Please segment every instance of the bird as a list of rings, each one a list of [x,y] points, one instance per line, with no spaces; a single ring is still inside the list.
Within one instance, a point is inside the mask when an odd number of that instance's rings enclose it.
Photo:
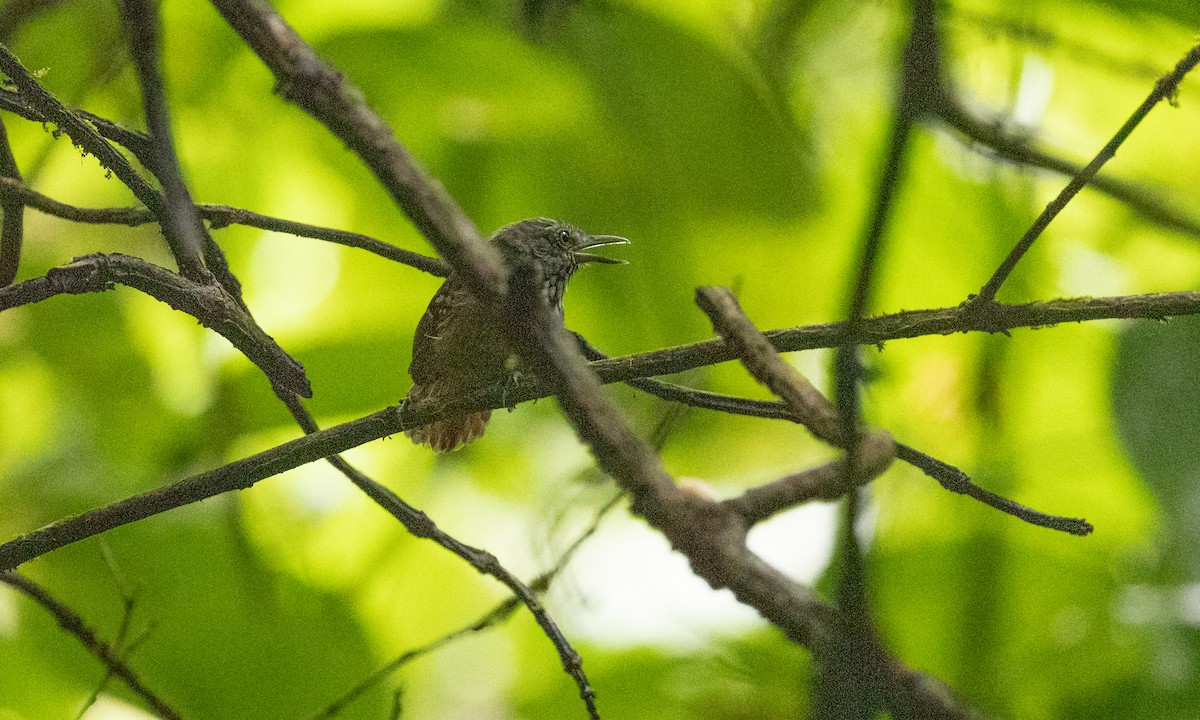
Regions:
[[[404,405],[418,401],[431,401],[513,381],[520,372],[519,361],[505,339],[500,310],[479,301],[461,276],[452,271],[432,298],[415,331],[409,373],[414,383],[406,396]],[[588,263],[623,264],[627,261],[586,252],[599,247],[629,244],[627,238],[610,235],[591,235],[569,223],[547,218],[527,219],[499,228],[489,240],[509,267],[533,267],[541,281],[541,298],[561,322],[563,315],[563,299],[568,281],[581,266]],[[482,436],[492,411],[484,410],[466,415],[445,417],[404,432],[414,442],[440,452],[450,452]]]

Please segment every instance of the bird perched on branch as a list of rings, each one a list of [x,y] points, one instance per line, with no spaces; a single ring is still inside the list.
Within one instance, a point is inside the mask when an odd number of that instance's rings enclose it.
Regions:
[[[404,403],[459,395],[469,390],[510,382],[518,367],[516,358],[505,339],[500,311],[479,301],[461,278],[452,271],[433,297],[416,330],[409,373],[414,382]],[[567,282],[581,265],[588,263],[624,264],[625,261],[585,252],[601,246],[628,244],[625,238],[606,235],[590,235],[567,223],[544,218],[521,221],[498,230],[490,240],[509,267],[534,266],[541,281],[542,299],[561,320]],[[446,453],[481,436],[490,417],[490,409],[471,414],[444,418],[405,431],[412,441]]]

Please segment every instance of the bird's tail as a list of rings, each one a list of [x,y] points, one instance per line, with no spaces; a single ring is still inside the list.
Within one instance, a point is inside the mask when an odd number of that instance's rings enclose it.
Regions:
[[[438,452],[449,452],[477,439],[483,435],[491,414],[490,409],[462,416],[442,418],[428,424],[412,428],[405,431],[406,436],[416,444],[425,445]],[[417,401],[426,392],[426,386],[414,385],[406,397],[406,403]]]

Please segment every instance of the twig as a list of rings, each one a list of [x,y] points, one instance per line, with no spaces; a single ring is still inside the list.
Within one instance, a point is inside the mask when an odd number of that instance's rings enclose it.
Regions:
[[[405,652],[398,656],[358,683],[312,718],[311,720],[330,720],[363,694],[379,684],[402,667],[464,636],[492,628],[507,620],[516,610],[520,601],[516,596],[501,602],[474,621],[421,646]],[[597,511],[589,525],[560,556],[553,566],[528,583],[529,588],[539,594],[544,593],[553,579],[562,572],[583,543],[595,533],[601,521],[625,495],[618,492]]]
[[[6,191],[7,185],[0,188],[0,220],[4,226],[0,234],[0,288],[9,285],[14,281],[19,267],[23,238],[24,204],[18,195]],[[0,179],[21,183],[22,178],[11,148],[4,123],[0,118]]]
[[[207,275],[201,255],[203,229],[180,170],[172,136],[164,87],[158,60],[159,38],[159,19],[156,5],[150,0],[124,0],[122,13],[131,51],[141,86],[147,126],[157,157],[150,167],[162,186],[164,200],[159,215],[164,235],[179,265],[180,275],[201,282]]]
[[[495,249],[483,241],[476,227],[440,184],[415,160],[404,146],[396,140],[386,122],[367,105],[361,92],[317,55],[276,11],[261,0],[212,0],[218,11],[275,75],[277,93],[309,113],[360,156],[412,222],[454,268],[468,268],[471,288],[497,294],[504,286],[504,268]]]
[[[506,586],[528,609],[557,650],[564,667],[575,681],[591,715],[598,718],[593,703],[594,693],[583,671],[579,656],[540,602],[534,592],[503,566],[495,556],[481,549],[467,545],[440,529],[426,513],[407,504],[389,489],[353,467],[339,455],[329,455],[326,459],[371,499],[403,524],[410,534],[423,539],[429,539],[463,559],[478,572],[491,576]],[[285,393],[277,393],[302,429],[309,434],[320,432],[316,422],[296,397]]]
[[[10,569],[61,547],[135,521],[229,491],[243,489],[276,474],[443,417],[505,407],[554,394],[553,384],[536,381],[511,387],[486,388],[457,397],[447,397],[439,407],[390,407],[365,417],[316,432],[185,480],[59,521],[0,545],[0,570]],[[1200,314],[1200,293],[1166,293],[1140,296],[1056,301],[1018,306],[1001,306],[1012,312],[1000,313],[1006,328],[1093,319],[1138,317],[1160,319],[1170,316]],[[591,366],[603,383],[623,382],[652,375],[677,372],[726,361],[731,355],[721,341],[709,341],[690,346],[596,362]],[[961,307],[884,316],[866,324],[860,342],[878,343],[893,337],[945,334],[981,328],[953,326]],[[793,349],[825,348],[844,339],[833,324],[764,333],[775,347],[801,345]],[[9,288],[0,290],[0,310],[9,302]],[[908,462],[914,462],[901,445],[897,452]],[[754,405],[765,412],[775,412],[767,407]],[[941,482],[944,478],[925,470]]]
[[[395,246],[365,235],[263,215],[252,211],[221,205],[200,203],[195,206],[200,215],[214,230],[233,225],[239,225],[326,241],[363,250],[415,268],[442,278],[449,272],[444,261]],[[20,181],[0,177],[0,192],[14,194],[26,207],[73,222],[135,226],[158,221],[153,212],[143,207],[84,208],[61,202],[23,185]]]
[[[162,217],[163,203],[161,195],[139,174],[135,171],[127,159],[101,136],[93,126],[67,108],[41,86],[4,45],[0,43],[0,71],[10,79],[18,89],[21,103],[36,112],[41,121],[53,124],[68,135],[76,146],[95,157],[103,167],[110,171],[128,187],[138,199],[158,217]]]
[[[995,156],[1011,162],[1052,171],[1068,177],[1082,173],[1083,166],[1032,146],[1028,139],[1004,129],[999,122],[988,122],[978,117],[956,100],[949,99],[938,107],[936,117],[944,126],[957,133],[961,138],[978,144],[991,151]],[[1090,187],[1124,204],[1147,221],[1165,228],[1200,238],[1200,219],[1190,216],[1139,185],[1104,175],[1095,175],[1088,181]]]
[[[266,375],[272,383],[306,397],[311,397],[312,391],[301,364],[293,359],[247,315],[243,308],[218,283],[201,284],[134,257],[117,254],[78,257],[68,265],[51,270],[47,275],[0,289],[0,311],[25,304],[41,301],[59,294],[78,294],[106,291],[115,283],[134,288],[196,318],[200,323],[225,337]]]
[[[439,277],[445,277],[449,271],[447,264],[439,258],[431,257],[392,245],[365,235],[307,224],[263,215],[250,211],[222,205],[201,204],[197,206],[205,219],[209,221],[213,228],[220,228],[234,224],[327,241],[354,248],[361,249]]]
[[[1078,535],[1088,535],[1094,528],[1084,520],[1046,514],[997,496],[973,483],[968,475],[958,468],[902,443],[896,441],[896,457],[918,469],[948,490],[968,496],[1033,524]],[[799,423],[800,419],[782,402],[747,398],[720,394],[647,378],[638,378],[624,381],[631,386],[662,399],[693,407],[732,414],[769,419],[781,419]],[[575,335],[586,356],[593,361],[607,359],[605,354],[590,344],[581,336]],[[813,487],[814,499],[834,499],[818,494],[825,491],[826,486],[822,484],[819,488]],[[812,483],[824,482],[819,474],[810,479]],[[809,480],[796,479],[798,484]]]
[[[1084,519],[1051,515],[1043,513],[998,495],[971,482],[968,476],[960,470],[905,445],[897,444],[897,458],[918,466],[933,466],[934,472],[925,471],[937,480],[945,489],[971,497],[1001,511],[1019,518],[1031,524],[1080,536],[1085,536],[1094,532],[1094,527]],[[939,473],[937,466],[942,466]]]
[[[129,589],[121,576],[108,544],[101,536],[100,547],[103,559],[117,585],[122,599],[123,609],[121,621],[112,645],[115,653],[120,657],[130,658],[134,650],[149,634],[145,634],[126,644],[136,604],[135,592]],[[82,705],[75,720],[82,720],[88,711],[97,701],[108,685],[113,676],[112,668],[106,668],[105,674],[93,689]]]
[[[162,717],[168,720],[180,720],[180,715],[147,687],[130,667],[123,662],[114,648],[100,638],[75,612],[48,593],[44,588],[16,572],[0,572],[0,581],[18,590],[42,607],[54,617],[62,628],[77,638],[82,645],[106,667],[108,672],[120,678],[131,691]]]
[[[1087,166],[1074,175],[1066,187],[1047,206],[1021,238],[993,275],[967,303],[982,312],[993,302],[997,293],[1016,265],[1049,224],[1074,197],[1096,174],[1105,163],[1114,156],[1119,148],[1154,107],[1161,101],[1173,99],[1182,80],[1200,61],[1200,44],[1190,50],[1171,72],[1159,79],[1145,100]]]

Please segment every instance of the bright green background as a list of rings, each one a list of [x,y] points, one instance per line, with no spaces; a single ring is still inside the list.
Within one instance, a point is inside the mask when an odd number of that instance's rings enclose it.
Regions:
[[[543,29],[523,28],[512,4],[479,0],[289,1],[278,9],[355,84],[483,229],[542,214],[632,238],[629,267],[589,269],[572,282],[566,321],[610,353],[630,353],[703,339],[712,333],[690,298],[698,284],[730,284],[761,328],[836,320],[885,137],[905,8],[896,3],[588,0]],[[1084,540],[1031,527],[945,491],[913,469],[898,465],[873,486],[870,592],[883,635],[902,660],[947,681],[970,706],[997,718],[1194,718],[1200,707],[1200,389],[1200,322],[1101,323],[894,342],[872,353],[866,415],[908,443],[967,470],[981,484],[1045,511],[1089,518],[1098,531]],[[504,594],[440,548],[410,538],[326,465],[314,465],[59,551],[22,567],[111,639],[122,621],[122,592],[136,598],[131,633],[148,633],[130,662],[188,718],[306,718],[387,659],[473,620]],[[61,517],[234,460],[299,434],[259,373],[224,342],[163,305],[124,288],[100,295],[59,298],[0,314],[0,532],[5,540]],[[364,233],[413,249],[432,252],[349,152],[308,117],[271,94],[272,77],[205,2],[166,1],[166,64],[178,144],[195,198]],[[1192,1],[976,2],[942,6],[949,74],[975,109],[1004,117],[1040,76],[1051,83],[1039,133],[1056,152],[1085,163],[1194,40],[1197,18]],[[309,406],[325,426],[393,404],[406,392],[410,335],[439,280],[359,251],[242,228],[216,232],[261,324],[306,366],[316,394]],[[484,440],[447,458],[391,438],[348,456],[463,540],[489,549],[526,578],[546,567],[610,493],[550,400],[498,414]],[[548,602],[582,653],[605,718],[794,718],[807,708],[808,655],[754,621],[693,628],[683,605],[675,621],[694,641],[615,641],[587,619],[608,594],[652,600],[668,592],[650,576],[616,572],[589,586],[585,557]],[[954,305],[978,287],[1064,179],[995,163],[938,130],[919,130],[885,254],[876,312]],[[393,687],[406,687],[406,718],[558,718],[584,715],[551,647],[524,612],[505,625],[418,662],[343,713],[346,718],[385,718]],[[1001,293],[1008,301],[1192,289],[1200,278],[1198,239],[1156,229],[1116,202],[1085,191],[1054,224]],[[4,40],[63,101],[140,128],[139,101],[112,1],[68,0]],[[0,591],[0,720],[73,718],[104,672],[32,602]],[[662,455],[668,470],[730,493],[815,463],[828,453],[791,425],[691,412],[676,420]],[[1200,216],[1200,79],[1187,80],[1179,109],[1157,108],[1105,172],[1148,184]],[[132,196],[89,158],[36,123],[3,117],[29,184],[58,199],[85,206],[130,205]],[[156,229],[74,225],[29,211],[22,280],[90,251],[125,252],[170,265]],[[648,435],[669,409],[626,388],[610,389],[638,430]],[[682,378],[709,389],[763,395],[730,363]],[[636,537],[647,553],[667,554],[636,522],[611,517],[595,545]],[[812,352],[792,359],[823,384],[827,357]],[[822,561],[828,539],[773,551]],[[698,583],[669,595],[707,602],[712,592]],[[1029,24],[1049,33],[1020,39],[1004,23]]]

